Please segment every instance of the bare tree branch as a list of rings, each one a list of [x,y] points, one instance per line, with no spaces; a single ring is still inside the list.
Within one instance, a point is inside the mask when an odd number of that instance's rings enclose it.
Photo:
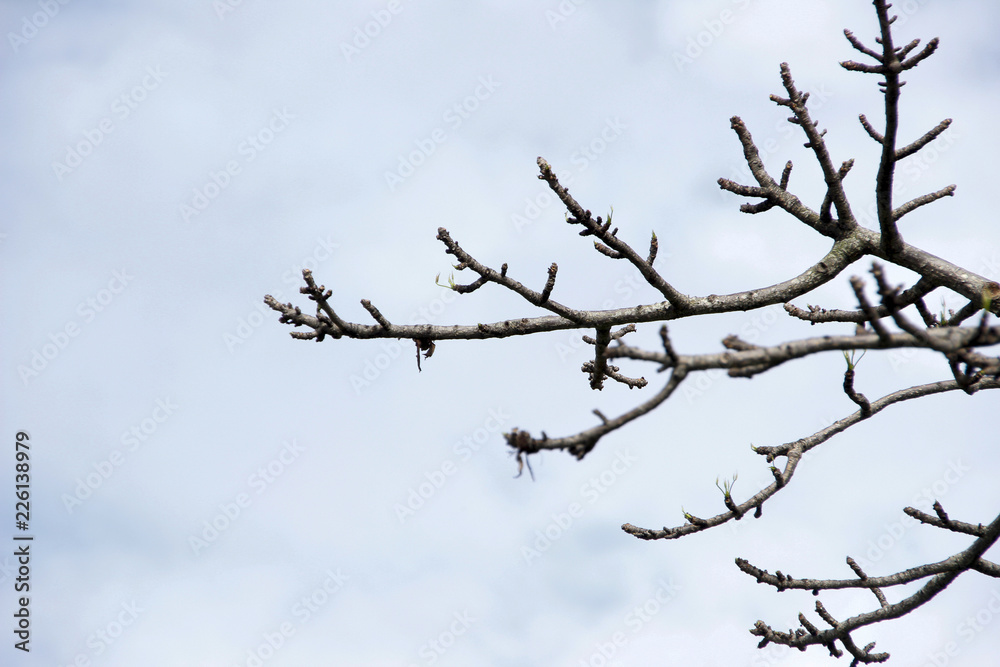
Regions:
[[[883,621],[901,617],[924,605],[949,585],[961,574],[971,569],[978,571],[989,568],[979,564],[982,555],[1000,538],[1000,516],[999,514],[974,542],[966,549],[943,561],[914,568],[885,577],[868,577],[855,565],[851,566],[859,575],[858,580],[796,580],[779,572],[773,576],[741,559],[737,559],[738,568],[762,582],[771,585],[780,591],[792,588],[809,589],[815,591],[854,587],[874,590],[931,577],[927,583],[913,594],[894,604],[885,603],[885,599],[879,590],[880,607],[874,611],[862,613],[842,621],[835,621],[817,601],[817,612],[832,627],[828,630],[818,631],[806,623],[804,615],[799,614],[806,632],[788,633],[776,631],[762,621],[757,621],[751,633],[763,638],[762,646],[769,642],[801,649],[813,644],[833,647],[835,641],[841,641],[859,663],[883,662],[890,657],[888,653],[874,655],[855,646],[850,634],[857,629]]]
[[[552,262],[539,292],[509,275],[506,262],[497,270],[477,260],[441,226],[436,235],[456,261],[455,271],[471,270],[477,277],[463,285],[450,278],[444,287],[465,295],[492,284],[514,293],[542,314],[467,325],[396,325],[366,298],[360,303],[376,324],[346,322],[333,307],[333,292],[316,283],[310,270],[303,271],[305,286],[299,290],[316,304],[313,314],[265,295],[266,304],[281,315],[279,321],[297,328],[290,335],[302,340],[397,338],[415,342],[418,369],[443,340],[501,338],[564,330],[593,331],[582,339],[593,348],[593,357],[581,365],[592,389],[601,390],[608,378],[633,389],[647,386],[646,377],[630,377],[611,361],[621,359],[658,364],[656,372],[671,371],[659,391],[617,417],[609,418],[599,409],[592,410],[600,423],[568,436],[551,438],[542,430],[539,437],[516,427],[504,436],[521,474],[526,466],[533,479],[530,457],[543,450],[563,450],[582,460],[601,438],[664,404],[690,374],[724,368],[730,377],[751,378],[791,361],[831,351],[843,353],[847,366],[842,379],[832,378],[858,410],[810,435],[781,445],[752,447],[765,460],[772,482],[739,501],[732,492],[735,478],[722,484],[721,513],[698,515],[682,509],[683,523],[674,527],[644,528],[625,523],[621,530],[643,540],[676,539],[752,515],[761,519],[765,502],[789,486],[805,454],[856,424],[874,417],[891,405],[956,390],[971,394],[1000,387],[1000,358],[986,348],[1000,344],[1000,328],[989,318],[1000,313],[1000,284],[905,242],[897,224],[907,213],[955,194],[955,184],[921,195],[893,208],[893,184],[897,163],[918,153],[951,126],[947,118],[908,145],[897,149],[902,74],[936,52],[936,37],[919,50],[920,39],[895,47],[888,2],[874,0],[879,29],[878,49],[867,47],[849,30],[843,31],[850,45],[875,64],[843,61],[844,70],[879,75],[884,101],[885,130],[877,130],[864,114],[858,116],[864,131],[882,148],[874,190],[880,230],[867,230],[856,221],[843,183],[856,163],[847,158],[836,167],[825,136],[808,107],[809,94],[798,90],[786,62],[779,67],[785,96],[771,95],[771,101],[790,110],[789,122],[800,127],[826,183],[817,210],[788,190],[793,164],[787,160],[777,181],[768,173],[749,128],[738,115],[729,118],[754,184],[719,178],[720,189],[758,201],[741,203],[741,212],[758,215],[778,208],[832,242],[824,256],[803,261],[781,282],[729,294],[690,295],[679,292],[655,264],[660,244],[654,231],[644,258],[612,227],[612,215],[595,217],[570,194],[547,161],[538,157],[539,176],[566,207],[566,223],[581,226],[580,236],[592,236],[595,251],[612,260],[626,260],[662,297],[661,301],[607,310],[578,309],[553,300],[559,266]],[[868,589],[879,607],[840,621],[818,600],[815,607],[818,622],[799,614],[800,628],[783,633],[758,620],[751,633],[761,638],[760,647],[772,642],[803,650],[812,645],[823,646],[834,657],[850,652],[855,664],[887,661],[888,652],[874,652],[874,642],[859,647],[851,635],[855,630],[909,613],[925,604],[966,570],[1000,579],[1000,565],[981,557],[1000,538],[1000,515],[987,526],[952,520],[938,502],[933,516],[908,507],[904,512],[930,526],[975,538],[971,546],[942,561],[920,565],[890,575],[871,577],[851,557],[846,559],[855,579],[796,579],[777,570],[774,575],[738,558],[739,569],[777,590]],[[757,345],[732,334],[723,338],[718,353],[680,354],[668,336],[667,321],[754,310],[781,303],[791,317],[814,324],[854,323],[855,335],[827,335]],[[856,386],[866,380],[856,369],[866,350],[928,350],[940,355],[942,376],[951,379],[899,389],[871,402]],[[815,291],[861,260],[870,263],[878,298],[870,297],[860,276],[849,277],[855,301],[841,308],[797,307],[792,302]],[[626,344],[625,337],[645,322],[660,322],[659,336],[662,350],[646,350]],[[937,289],[949,290],[965,300],[959,311],[932,313],[923,299]],[[889,281],[889,269],[873,259],[906,269],[920,276],[908,289]],[[882,589],[927,579],[918,591],[892,604]]]
[[[765,457],[769,464],[779,457],[784,457],[788,460],[781,474],[781,482],[776,481],[737,506],[741,514],[758,507],[780,490],[786,487],[793,475],[803,454],[825,442],[835,435],[897,403],[939,393],[965,389],[957,382],[952,380],[921,385],[897,391],[871,403],[871,411],[868,416],[863,416],[860,410],[805,438],[778,446],[761,446],[753,448],[756,453]],[[641,528],[628,523],[622,525],[622,530],[641,539],[674,539],[726,523],[736,517],[736,513],[731,510],[703,520],[703,525],[689,525],[672,528],[652,529]],[[1000,388],[1000,380],[989,378],[976,385],[974,391]]]

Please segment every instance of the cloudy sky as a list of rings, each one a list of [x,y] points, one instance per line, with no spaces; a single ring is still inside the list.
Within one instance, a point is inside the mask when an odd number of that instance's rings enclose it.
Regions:
[[[369,324],[359,299],[368,298],[394,323],[472,324],[541,313],[498,287],[459,297],[434,283],[453,271],[435,232],[442,225],[475,257],[539,289],[551,261],[561,266],[553,298],[576,308],[614,308],[659,300],[628,267],[599,255],[570,228],[537,177],[536,158],[543,155],[586,208],[613,215],[621,237],[644,249],[653,230],[660,242],[659,269],[680,291],[703,295],[770,285],[798,273],[828,250],[826,241],[777,211],[750,218],[714,182],[721,176],[748,182],[729,116],[744,118],[774,174],[793,159],[792,190],[814,207],[822,197],[818,169],[768,94],[781,92],[777,65],[785,60],[812,103],[835,160],[857,159],[847,190],[866,224],[878,154],[856,116],[880,117],[876,81],[836,65],[856,56],[842,35],[846,27],[871,44],[877,27],[870,2],[792,2],[787,0],[463,2],[80,1],[0,2],[2,81],[2,304],[4,483],[13,486],[15,433],[30,435],[31,654],[20,653],[8,631],[0,663],[34,665],[418,665],[829,665],[822,652],[759,651],[748,630],[758,618],[784,629],[815,605],[811,594],[776,594],[737,571],[735,557],[800,577],[849,578],[848,554],[881,575],[951,555],[969,541],[901,523],[901,508],[940,499],[955,519],[988,523],[999,505],[996,436],[982,425],[997,396],[941,396],[893,408],[822,446],[759,519],[671,542],[642,542],[620,531],[623,522],[654,528],[724,511],[715,479],[739,473],[735,498],[750,496],[771,477],[749,445],[778,444],[807,435],[856,410],[840,389],[844,359],[832,353],[748,381],[701,375],[648,417],[604,439],[582,463],[558,452],[533,458],[536,481],[518,477],[501,435],[513,427],[565,436],[632,407],[666,380],[651,367],[623,363],[623,371],[651,380],[646,390],[588,389],[580,331],[498,341],[442,343],[418,373],[412,342],[296,341],[261,302],[265,294],[306,306],[298,291],[302,267],[312,268],[342,317]],[[908,142],[948,116],[953,129],[899,171],[900,200],[957,183],[957,195],[906,217],[905,240],[983,275],[1000,278],[1000,242],[994,209],[1000,57],[995,38],[1000,9],[983,3],[904,0],[896,39],[941,37],[939,53],[905,78],[900,141]],[[1000,585],[968,574],[914,617],[857,634],[906,665],[981,665],[999,649]],[[727,333],[765,344],[820,333],[772,309],[670,325],[678,352],[712,352]],[[939,357],[870,353],[858,368],[857,387],[871,398],[949,375]],[[852,307],[847,280],[862,263],[808,299],[825,307]],[[840,618],[874,608],[874,597],[848,593],[820,598]],[[5,614],[14,614],[14,540],[0,559]],[[634,345],[656,346],[654,324],[632,334]],[[5,511],[15,536],[12,487]],[[902,269],[891,268],[892,281],[913,281]]]

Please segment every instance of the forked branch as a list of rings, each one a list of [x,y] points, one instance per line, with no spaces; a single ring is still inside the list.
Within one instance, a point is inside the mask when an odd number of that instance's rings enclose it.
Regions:
[[[798,274],[778,283],[729,294],[686,295],[676,289],[670,266],[655,265],[661,241],[653,231],[645,257],[622,238],[610,215],[595,217],[570,194],[546,159],[538,158],[539,175],[567,209],[566,223],[581,227],[580,236],[593,238],[593,248],[607,259],[627,261],[661,297],[661,301],[608,310],[578,309],[555,300],[558,265],[552,261],[545,276],[529,276],[533,288],[516,278],[506,262],[497,270],[476,259],[442,226],[436,235],[456,261],[453,269],[475,273],[472,282],[441,285],[463,295],[495,285],[514,293],[542,314],[467,325],[399,325],[366,298],[360,303],[374,324],[349,323],[334,307],[334,292],[316,283],[310,270],[303,271],[305,286],[299,290],[316,304],[313,313],[266,295],[265,302],[295,329],[290,335],[304,340],[396,338],[415,342],[418,366],[445,340],[499,338],[565,330],[582,330],[594,354],[581,367],[593,389],[603,389],[606,378],[636,390],[647,386],[646,378],[626,376],[612,361],[620,358],[657,364],[656,372],[671,371],[661,389],[613,419],[594,409],[600,423],[569,436],[554,438],[515,428],[504,436],[519,466],[533,476],[529,458],[543,450],[562,450],[582,460],[602,438],[666,403],[690,374],[723,368],[732,377],[750,378],[794,360],[830,351],[842,353],[848,366],[842,377],[828,379],[844,389],[839,399],[857,411],[806,437],[779,445],[752,448],[767,463],[767,485],[740,500],[726,482],[719,512],[702,516],[684,511],[681,525],[653,529],[624,524],[622,530],[644,540],[675,539],[752,515],[761,519],[766,501],[788,488],[805,453],[896,403],[959,390],[969,394],[1000,387],[1000,360],[985,349],[1000,343],[1000,328],[988,316],[1000,314],[1000,284],[904,242],[898,224],[906,214],[955,194],[954,184],[919,196],[893,208],[893,179],[898,162],[913,156],[947,131],[953,121],[946,119],[904,147],[897,149],[901,76],[935,52],[939,40],[894,47],[889,6],[884,0],[874,0],[880,33],[873,49],[845,30],[849,44],[874,63],[841,62],[846,70],[877,75],[884,97],[885,128],[877,129],[864,115],[858,116],[865,133],[882,148],[874,191],[880,231],[865,230],[854,217],[844,184],[855,160],[833,161],[824,131],[812,117],[808,94],[798,89],[786,62],[779,67],[784,94],[770,99],[790,111],[789,122],[799,127],[825,181],[821,199],[812,208],[789,190],[792,162],[787,160],[779,178],[771,177],[747,125],[736,115],[729,119],[754,182],[749,185],[719,178],[720,189],[756,200],[739,206],[744,213],[761,214],[779,208],[832,243],[825,254],[794,267]],[[767,642],[802,649],[821,644],[833,655],[852,654],[855,663],[883,662],[890,654],[874,652],[874,643],[858,647],[851,635],[856,629],[909,613],[929,601],[960,574],[969,570],[1000,578],[1000,565],[981,557],[1000,535],[1000,516],[987,526],[954,521],[935,503],[936,517],[907,507],[906,512],[926,524],[976,538],[972,545],[950,558],[881,577],[870,577],[850,558],[848,563],[857,578],[840,580],[796,579],[779,571],[773,574],[737,558],[739,569],[778,590],[869,589],[879,608],[840,621],[817,601],[818,624],[800,614],[800,629],[780,632],[759,620],[751,632]],[[704,315],[750,311],[781,303],[790,317],[811,323],[851,323],[855,335],[824,335],[772,344],[752,343],[732,334],[722,339],[719,353],[680,354],[670,339],[665,322]],[[866,350],[918,349],[939,354],[945,380],[896,390],[872,402],[858,388],[865,380],[858,363]],[[872,264],[876,298],[859,276],[849,278],[855,301],[844,308],[798,307],[791,303],[835,279],[851,265],[869,256],[909,270],[920,276],[909,289],[890,283],[884,266]],[[647,350],[628,345],[624,338],[644,322],[660,322],[661,349]],[[959,294],[965,302],[958,310],[933,314],[923,299],[938,288]],[[882,590],[927,578],[920,591],[891,604]]]

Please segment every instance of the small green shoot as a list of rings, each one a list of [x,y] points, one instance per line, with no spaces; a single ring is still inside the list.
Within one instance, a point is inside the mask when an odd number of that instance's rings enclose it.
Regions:
[[[723,492],[725,499],[731,499],[731,491],[735,483],[738,478],[738,473],[734,473],[732,480],[724,480],[722,486],[719,485],[719,478],[717,477],[716,481],[716,485],[719,490]]]
[[[449,275],[448,284],[446,285],[440,283],[440,273],[438,273],[435,278],[435,284],[441,287],[447,287],[450,289],[454,290],[457,284],[454,280],[453,274]]]
[[[849,352],[845,350],[843,354],[848,366],[848,370],[853,371],[857,365],[866,354],[867,350],[863,350],[860,355],[855,358],[857,350],[850,350]]]

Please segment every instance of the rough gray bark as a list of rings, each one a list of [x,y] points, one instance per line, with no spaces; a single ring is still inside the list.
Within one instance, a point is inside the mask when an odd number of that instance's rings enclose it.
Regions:
[[[671,371],[660,389],[638,406],[612,419],[594,410],[601,423],[570,436],[554,438],[515,428],[505,436],[522,466],[539,450],[563,450],[581,459],[607,434],[662,405],[692,373],[725,368],[732,377],[752,377],[790,361],[827,351],[843,351],[846,363],[844,392],[860,409],[818,432],[784,445],[753,449],[770,464],[784,459],[784,467],[770,466],[775,481],[737,504],[729,484],[722,488],[725,511],[706,519],[685,513],[685,524],[653,530],[624,523],[622,530],[641,539],[675,539],[762,512],[765,501],[786,489],[805,453],[843,431],[897,403],[951,391],[975,392],[1000,388],[1000,358],[976,351],[1000,343],[1000,326],[990,324],[990,315],[1000,315],[1000,284],[906,243],[897,224],[907,213],[955,193],[954,184],[895,206],[892,198],[896,164],[923,149],[951,125],[948,118],[905,147],[896,148],[902,74],[933,54],[939,43],[935,38],[918,51],[919,39],[899,48],[893,45],[888,3],[875,0],[880,49],[870,49],[846,29],[849,44],[875,63],[842,62],[845,70],[877,75],[884,97],[885,129],[880,132],[861,114],[861,126],[883,148],[875,186],[879,232],[860,227],[842,184],[853,166],[853,159],[834,166],[818,124],[809,116],[808,94],[798,91],[787,64],[781,64],[781,81],[787,97],[772,95],[771,100],[791,111],[788,121],[800,127],[823,173],[827,192],[818,210],[811,209],[788,189],[793,165],[788,161],[777,181],[767,172],[748,128],[738,116],[730,120],[756,185],[718,179],[723,190],[762,201],[741,205],[741,211],[753,215],[777,207],[832,241],[831,249],[800,274],[780,283],[726,295],[688,295],[678,292],[653,265],[659,246],[654,233],[644,255],[618,236],[618,228],[578,204],[545,160],[538,158],[539,175],[566,206],[568,224],[581,226],[580,236],[593,236],[595,249],[611,259],[628,261],[663,297],[663,301],[612,310],[578,310],[550,299],[559,269],[553,262],[540,292],[509,276],[506,263],[498,271],[479,262],[441,227],[436,236],[457,261],[456,270],[470,270],[479,277],[469,284],[449,284],[458,293],[470,293],[491,282],[516,293],[530,304],[552,313],[541,317],[514,317],[490,323],[447,326],[394,324],[366,299],[361,302],[376,324],[346,323],[331,305],[332,294],[305,270],[303,292],[316,304],[314,315],[266,295],[265,302],[281,315],[280,321],[307,330],[291,332],[294,338],[321,341],[328,337],[413,339],[418,360],[431,355],[438,340],[501,338],[567,329],[594,330],[584,341],[593,346],[593,359],[581,366],[594,390],[609,379],[637,389],[649,384],[646,379],[625,377],[611,360],[625,358],[655,363],[657,372]],[[818,601],[815,612],[828,627],[821,630],[800,613],[800,629],[783,633],[758,620],[750,633],[761,637],[760,648],[771,642],[799,648],[820,644],[839,657],[838,643],[855,658],[853,664],[885,661],[890,654],[874,652],[874,643],[859,648],[850,634],[857,629],[915,611],[967,570],[1000,578],[1000,566],[981,557],[1000,537],[1000,515],[987,525],[952,521],[940,504],[935,504],[936,518],[909,507],[904,511],[928,525],[976,538],[968,548],[944,560],[882,577],[868,576],[850,556],[846,561],[856,577],[847,580],[799,579],[778,572],[773,575],[739,558],[735,562],[742,571],[779,591],[796,588],[818,591],[851,588],[869,588],[879,605],[875,610],[842,620],[834,619]],[[857,335],[809,337],[763,348],[730,335],[722,341],[724,352],[688,356],[674,351],[665,322],[718,313],[753,310],[781,303],[790,316],[813,324],[855,322]],[[854,390],[855,352],[894,348],[930,349],[943,355],[952,378],[929,384],[905,388],[872,400]],[[868,257],[915,272],[921,277],[905,291],[889,282],[886,265],[872,261],[871,270],[877,303],[870,301],[865,281],[856,276],[849,278],[858,304],[855,309],[798,308],[790,303],[840,276],[847,267]],[[957,313],[932,315],[923,298],[937,289],[949,290],[969,300]],[[661,351],[630,347],[623,339],[641,323],[660,322]],[[881,589],[927,578],[918,592],[890,605]]]

